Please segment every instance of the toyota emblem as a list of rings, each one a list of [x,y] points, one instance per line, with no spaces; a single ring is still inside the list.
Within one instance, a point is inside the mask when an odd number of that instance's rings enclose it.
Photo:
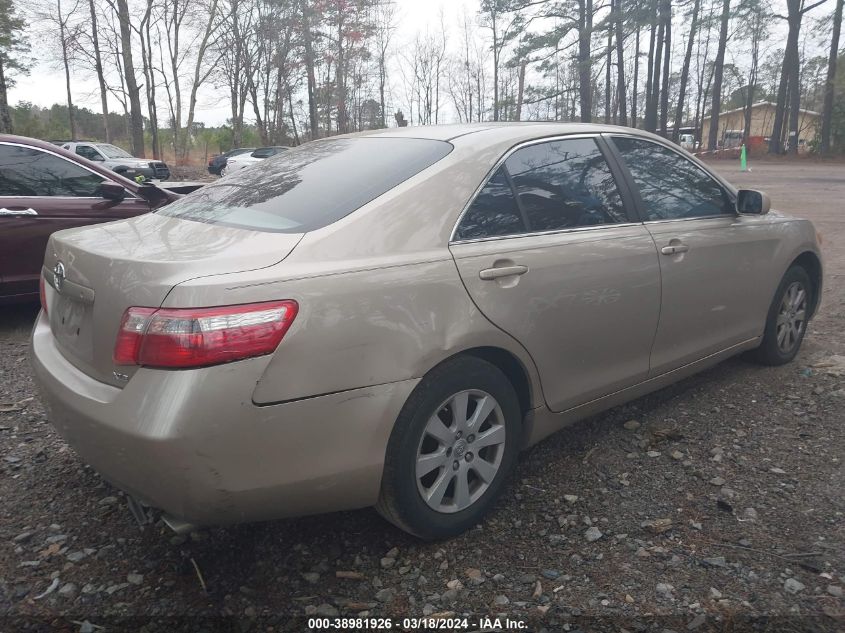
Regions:
[[[53,285],[56,290],[60,292],[66,276],[65,268],[62,262],[57,262],[53,269]]]

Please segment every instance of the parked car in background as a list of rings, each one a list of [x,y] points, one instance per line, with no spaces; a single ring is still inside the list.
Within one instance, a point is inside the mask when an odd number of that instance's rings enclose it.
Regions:
[[[484,124],[402,128],[317,140],[221,179],[152,214],[112,224],[55,233],[45,253],[43,306],[32,335],[33,368],[56,428],[90,465],[130,495],[165,512],[166,521],[180,529],[373,506],[402,529],[425,538],[442,538],[470,529],[490,509],[514,468],[519,451],[577,420],[660,388],[744,351],[769,366],[793,360],[821,297],[822,267],[818,236],[810,222],[771,212],[765,193],[737,189],[674,144],[653,134],[613,126],[550,123],[510,125]]]
[[[272,146],[259,148],[248,154],[244,154],[228,159],[226,164],[221,171],[221,176],[234,172],[273,156],[281,152],[289,150],[289,147],[281,146]]]
[[[679,145],[688,151],[692,152],[698,149],[698,145],[693,134],[681,134],[679,137]]]
[[[141,185],[104,167],[102,162],[92,162],[52,144],[34,139],[0,134],[0,303],[38,299],[38,282],[47,242],[51,233],[58,230],[126,218],[146,213],[178,199],[178,195],[149,184]]]
[[[214,156],[208,161],[208,173],[215,175],[221,175],[221,171],[226,165],[228,160],[232,157],[251,153],[257,149],[255,148],[236,148],[225,153]]]
[[[134,157],[124,150],[112,144],[89,141],[67,141],[61,143],[61,147],[67,150],[93,162],[100,163],[105,167],[115,172],[132,179],[140,175],[147,179],[169,180],[171,173],[165,162]]]

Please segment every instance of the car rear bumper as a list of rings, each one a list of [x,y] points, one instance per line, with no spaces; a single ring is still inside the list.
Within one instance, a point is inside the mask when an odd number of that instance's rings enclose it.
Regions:
[[[377,501],[387,441],[396,418],[417,379],[266,406],[255,406],[250,397],[270,357],[187,371],[138,370],[123,389],[96,381],[76,368],[60,353],[42,311],[32,334],[32,363],[54,426],[76,451],[106,479],[143,502],[187,522],[200,525],[225,524],[364,507]]]

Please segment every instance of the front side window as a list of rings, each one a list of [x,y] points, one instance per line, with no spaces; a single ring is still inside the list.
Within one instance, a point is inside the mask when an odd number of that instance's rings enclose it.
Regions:
[[[203,187],[160,210],[161,214],[196,221],[262,231],[296,233],[314,230],[328,225],[344,217],[445,157],[452,149],[452,145],[442,141],[414,138],[363,137],[359,138],[332,138],[311,142],[269,158]]]
[[[75,153],[87,159],[92,160],[96,160],[103,161],[102,157],[93,147],[86,145],[77,145]]]
[[[614,137],[613,141],[625,161],[642,199],[646,221],[707,217],[734,213],[734,204],[727,191],[714,179],[696,164],[668,148],[653,142],[627,137]]]
[[[35,148],[17,145],[0,144],[0,196],[21,196],[26,197],[41,196],[64,197],[97,197],[104,178],[89,171],[65,159]]]
[[[273,148],[263,148],[254,151],[251,156],[255,158],[266,158],[272,156],[276,154],[276,150]]]
[[[518,234],[525,232],[526,228],[518,207],[504,167],[500,167],[490,179],[472,203],[462,218],[455,235],[455,239],[461,240]]]
[[[624,206],[617,187],[608,165],[595,140],[590,138],[551,141],[528,146],[518,150],[507,159],[505,165],[510,175],[521,206],[526,216],[530,231],[548,231],[582,227],[627,221]]]

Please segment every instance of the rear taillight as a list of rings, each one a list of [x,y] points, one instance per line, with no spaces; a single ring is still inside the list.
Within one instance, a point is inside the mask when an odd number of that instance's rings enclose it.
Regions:
[[[161,309],[131,307],[124,313],[114,352],[114,362],[119,365],[138,365],[162,368],[187,368],[214,365],[272,353],[281,341],[297,314],[298,304],[291,300],[209,308]]]
[[[42,274],[39,278],[39,292],[41,308],[44,310],[45,314],[48,314],[48,310],[46,296],[46,284],[45,279]]]

